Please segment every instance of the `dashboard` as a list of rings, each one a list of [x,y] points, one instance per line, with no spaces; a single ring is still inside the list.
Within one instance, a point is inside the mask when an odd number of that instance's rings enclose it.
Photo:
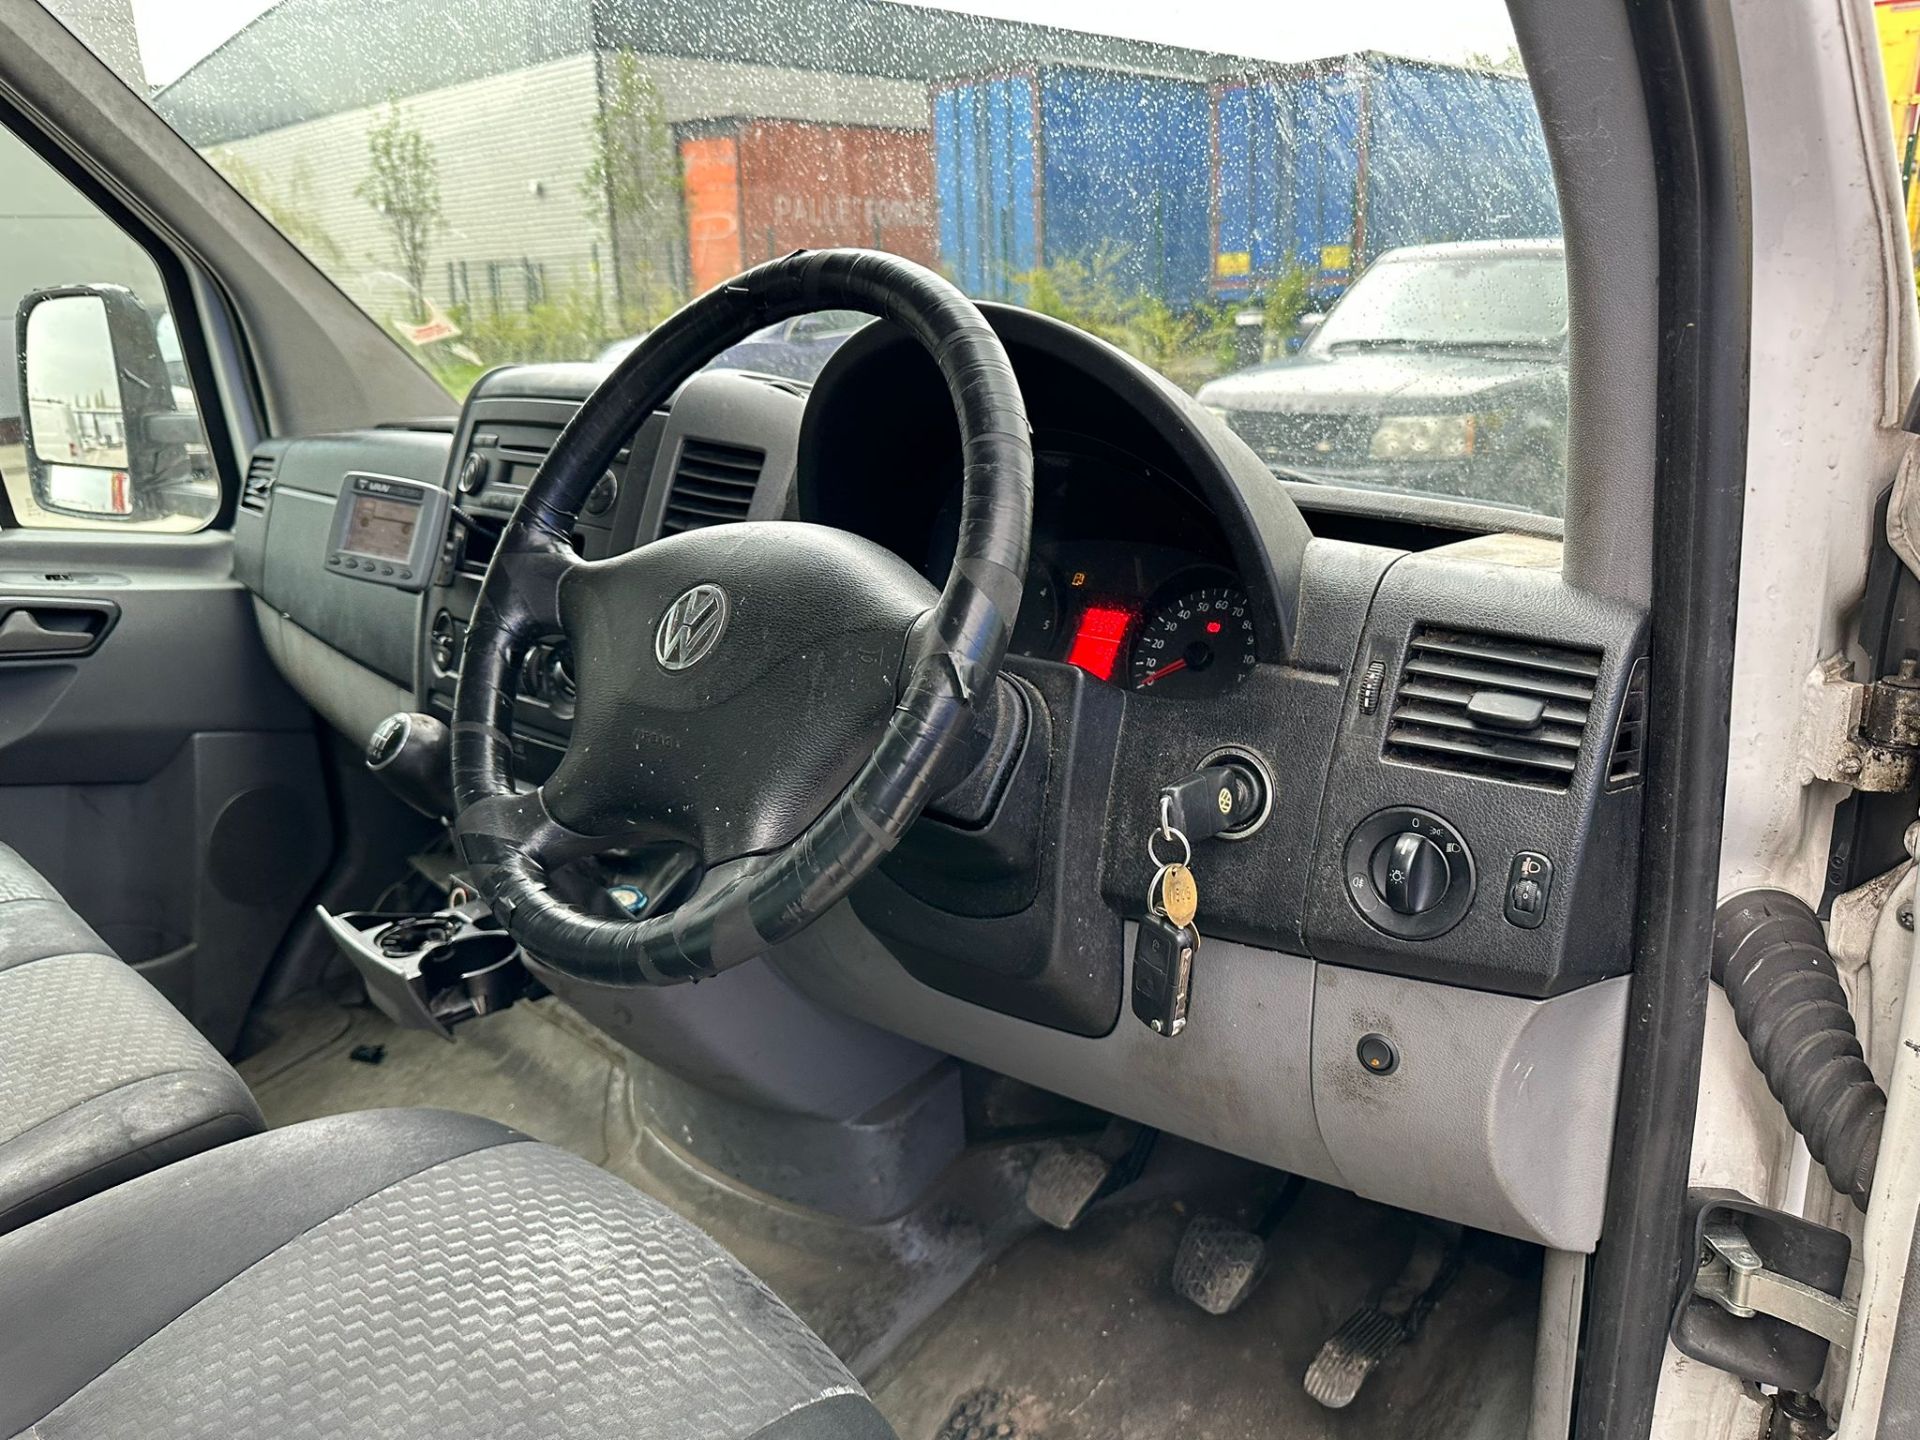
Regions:
[[[1553,542],[1514,536],[1368,535],[1330,511],[1308,518],[1246,446],[1158,374],[1057,320],[983,306],[1007,346],[1029,408],[1036,462],[1033,544],[1006,673],[1030,716],[1004,798],[982,814],[929,813],[838,910],[769,957],[792,990],[814,1004],[1176,1133],[1411,1208],[1573,1250],[1598,1234],[1631,948],[1646,683],[1646,615],[1563,582]],[[476,385],[457,423],[267,441],[255,454],[236,527],[237,565],[280,667],[325,716],[358,740],[395,708],[451,717],[468,621],[495,542],[557,434],[605,372],[589,366],[525,366],[492,372]],[[874,323],[842,345],[814,385],[727,372],[701,373],[637,428],[581,514],[572,541],[587,560],[607,559],[691,528],[792,519],[849,530],[888,548],[937,585],[952,561],[959,519],[958,433],[938,370],[903,332]],[[1126,1012],[1132,947],[1145,912],[1159,789],[1226,756],[1264,780],[1258,824],[1196,848],[1201,948],[1190,1024],[1177,1042],[1153,1034]],[[569,744],[575,676],[564,636],[537,645],[519,673],[512,736],[517,775],[530,784],[550,774]],[[670,1054],[686,1043],[684,993],[555,989],[640,1054]],[[399,584],[401,539],[391,501],[425,485],[450,512],[426,565]],[[1362,1043],[1395,1056],[1388,1074],[1355,1061]],[[644,654],[651,617],[634,617],[634,652]]]

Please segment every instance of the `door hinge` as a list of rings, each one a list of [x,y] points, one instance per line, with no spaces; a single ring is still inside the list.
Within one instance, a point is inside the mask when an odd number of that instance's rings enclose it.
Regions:
[[[1855,1310],[1842,1296],[1853,1246],[1845,1233],[1760,1204],[1732,1190],[1699,1188],[1687,1192],[1688,1225],[1697,1262],[1682,1283],[1669,1337],[1676,1348],[1689,1358],[1783,1392],[1813,1392],[1823,1376],[1831,1343],[1851,1346]]]
[[[1861,791],[1896,794],[1912,785],[1920,752],[1920,662],[1903,658],[1896,673],[1865,684],[1854,680],[1852,659],[1837,654],[1821,662],[1808,679],[1802,726],[1802,764],[1810,777],[1844,784]]]
[[[1852,1303],[1766,1267],[1740,1227],[1729,1219],[1710,1221],[1701,1232],[1704,1243],[1693,1291],[1740,1319],[1769,1316],[1843,1346],[1851,1346],[1857,1310]]]

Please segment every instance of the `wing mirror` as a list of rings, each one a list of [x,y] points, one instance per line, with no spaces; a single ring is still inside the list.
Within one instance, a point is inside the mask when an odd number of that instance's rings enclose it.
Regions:
[[[128,521],[185,514],[204,519],[218,506],[218,489],[203,429],[189,390],[174,385],[153,317],[129,289],[98,283],[31,290],[18,305],[16,331],[24,403],[23,436],[33,499],[42,509],[61,515]]]

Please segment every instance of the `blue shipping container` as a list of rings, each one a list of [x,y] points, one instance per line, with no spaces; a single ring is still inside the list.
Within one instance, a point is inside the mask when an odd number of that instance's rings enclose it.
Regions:
[[[1223,296],[1256,293],[1290,265],[1306,270],[1317,293],[1335,293],[1374,256],[1398,246],[1465,240],[1550,237],[1562,233],[1553,177],[1531,90],[1524,77],[1362,54],[1287,68],[1216,86],[1213,95],[1212,289]]]
[[[1115,285],[1127,293],[1145,292],[1182,306],[1206,297],[1211,257],[1209,206],[1209,95],[1204,84],[1157,76],[1073,67],[1044,67],[1031,72],[943,83],[932,89],[932,115],[941,261],[957,285],[978,298],[1021,299],[1024,291],[1018,276],[1048,263],[1101,261]]]

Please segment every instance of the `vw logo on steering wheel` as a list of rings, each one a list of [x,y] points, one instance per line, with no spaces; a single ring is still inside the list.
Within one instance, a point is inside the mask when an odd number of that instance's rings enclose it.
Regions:
[[[730,611],[730,603],[726,592],[719,585],[704,583],[685,591],[668,607],[656,633],[655,653],[657,662],[667,671],[681,671],[697,664],[712,652],[725,630]]]

